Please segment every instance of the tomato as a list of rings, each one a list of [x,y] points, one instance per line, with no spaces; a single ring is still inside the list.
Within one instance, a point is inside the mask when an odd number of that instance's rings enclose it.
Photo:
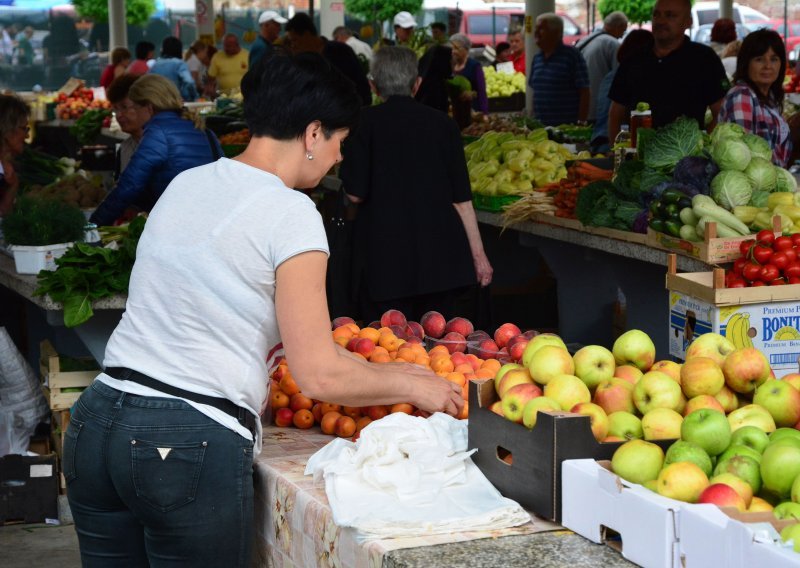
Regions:
[[[770,260],[773,254],[773,250],[768,246],[760,245],[761,244],[754,246],[751,252],[752,257],[757,263],[762,265],[767,264]]]
[[[789,265],[790,261],[785,251],[778,251],[773,254],[771,258],[770,263],[774,265],[781,271],[782,271]]]
[[[759,231],[756,235],[756,239],[757,243],[765,245],[770,245],[774,242],[775,238],[773,231],[766,229]]]
[[[783,278],[779,278],[774,280],[769,283],[770,286],[784,285],[787,283]]]
[[[790,262],[794,262],[797,258],[797,249],[793,248],[791,248],[784,251],[783,251],[787,256],[789,258]]]
[[[733,267],[733,274],[741,276],[744,267],[748,262],[746,258],[740,257],[734,262]]]
[[[749,281],[755,281],[759,279],[761,267],[757,264],[753,262],[748,262],[743,268],[742,274],[745,279]],[[800,268],[800,265],[797,266]],[[797,274],[800,276],[800,273]]]
[[[792,277],[788,279],[788,283],[791,284],[800,284],[800,277]]]
[[[795,233],[790,236],[795,247],[799,247],[800,245],[800,233]]]
[[[740,243],[739,248],[741,255],[747,257],[751,247],[755,244],[755,240],[751,239],[747,239]]]
[[[725,287],[730,288],[743,288],[747,286],[746,282],[742,277],[734,276],[728,280]]]
[[[766,264],[760,267],[759,279],[764,282],[770,282],[780,277],[780,272],[776,266],[772,264]]]
[[[800,278],[800,262],[794,261],[789,264],[783,271],[784,277],[791,278],[795,277]]]
[[[791,237],[785,236],[778,236],[774,241],[772,246],[773,250],[778,251],[782,251],[787,250],[793,248],[794,244],[792,241]]]
[[[751,283],[751,287],[757,287],[766,286],[766,283],[762,281],[758,280],[756,280]]]

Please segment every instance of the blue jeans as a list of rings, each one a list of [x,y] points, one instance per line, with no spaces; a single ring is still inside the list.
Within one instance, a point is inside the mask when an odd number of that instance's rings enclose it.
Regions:
[[[68,498],[75,524],[84,567],[196,566],[249,567],[253,525],[253,443],[212,420],[181,400],[127,394],[96,381],[80,397],[65,436],[63,462]]]

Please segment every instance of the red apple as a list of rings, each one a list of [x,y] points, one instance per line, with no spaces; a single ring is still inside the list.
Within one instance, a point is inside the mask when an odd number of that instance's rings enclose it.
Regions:
[[[505,323],[498,327],[494,334],[494,341],[500,348],[505,347],[511,338],[521,334],[520,328],[512,323]]]
[[[434,338],[440,338],[445,334],[446,321],[444,317],[441,313],[434,311],[429,311],[424,314],[421,319],[420,322],[425,333],[427,335]]]
[[[521,384],[511,387],[505,394],[502,399],[502,407],[504,415],[510,421],[522,424],[524,408],[529,401],[542,395],[541,388],[531,383],[526,384]]]
[[[740,511],[745,511],[747,508],[745,501],[732,487],[723,483],[714,483],[705,488],[698,498],[698,503],[714,504],[720,507],[734,507]]]
[[[598,385],[594,393],[593,402],[604,410],[609,415],[614,412],[621,411],[632,413],[636,411],[633,399],[633,385],[623,379],[612,377],[610,380],[602,382]]]
[[[292,424],[293,422],[294,411],[287,407],[278,409],[275,413],[275,424],[280,427],[286,427]]]

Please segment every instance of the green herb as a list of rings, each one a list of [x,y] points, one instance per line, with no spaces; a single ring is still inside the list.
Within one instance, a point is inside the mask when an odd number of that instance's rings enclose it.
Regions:
[[[4,218],[2,227],[4,236],[7,243],[12,245],[37,246],[73,242],[82,240],[86,223],[86,218],[79,208],[67,205],[58,201],[21,196],[16,202],[12,212]]]
[[[111,115],[111,111],[104,109],[91,109],[84,112],[70,129],[70,133],[74,135],[81,146],[92,143],[100,134],[104,120]]]
[[[34,295],[49,295],[54,301],[63,303],[64,313],[64,323],[66,327],[74,327],[87,321],[93,316],[92,302],[101,298],[127,293],[130,276],[135,259],[136,247],[145,223],[145,217],[136,217],[128,226],[127,235],[116,243],[116,248],[95,247],[82,243],[78,243],[55,261],[58,268],[53,272],[43,271],[38,275],[39,286]]]

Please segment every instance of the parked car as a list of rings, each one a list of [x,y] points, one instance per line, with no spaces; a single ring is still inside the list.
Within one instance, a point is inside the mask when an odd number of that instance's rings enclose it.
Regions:
[[[788,20],[786,23],[786,27],[784,27],[784,20],[780,19],[771,19],[766,25],[760,27],[768,27],[778,32],[783,39],[786,46],[787,55],[790,55],[794,51],[796,47],[800,46],[800,21],[796,20]]]
[[[712,25],[719,17],[719,2],[702,1],[704,2],[695,2],[692,8],[692,20],[691,37],[694,37],[697,32],[699,27],[705,25]],[[768,16],[750,7],[734,3],[732,18],[736,24],[746,24],[751,30],[753,25],[766,24],[769,20]]]
[[[524,4],[521,8],[513,4],[498,4],[495,9],[463,10],[460,19],[456,18],[457,22],[457,30],[453,30],[451,25],[450,33],[462,33],[469,37],[474,47],[480,47],[497,43],[506,40],[509,30],[522,29],[525,15]],[[557,12],[564,24],[564,35],[563,40],[565,44],[572,45],[587,34],[578,23],[565,13]]]
[[[692,38],[694,42],[702,43],[707,45],[711,43],[711,32],[714,24],[705,24],[698,27]],[[751,31],[744,24],[736,24],[737,39],[742,40]]]

